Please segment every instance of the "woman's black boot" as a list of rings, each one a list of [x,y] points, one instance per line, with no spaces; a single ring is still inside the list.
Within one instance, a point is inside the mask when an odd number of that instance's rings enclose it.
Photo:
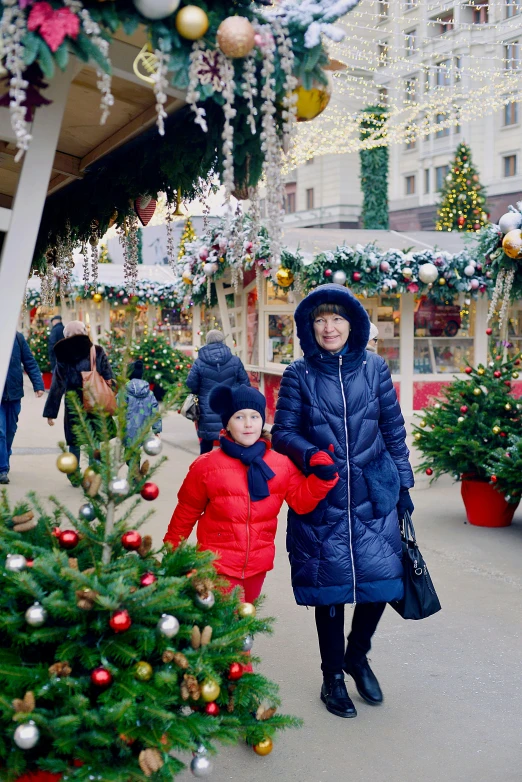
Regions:
[[[366,656],[357,661],[352,660],[348,655],[345,659],[344,670],[348,674],[353,678],[360,696],[370,705],[380,705],[383,701],[383,695],[378,680],[369,665]]]
[[[333,674],[324,672],[323,683],[320,696],[328,711],[338,716],[345,718],[352,718],[356,716],[357,712],[353,703],[348,694],[344,679],[344,675],[342,672]]]

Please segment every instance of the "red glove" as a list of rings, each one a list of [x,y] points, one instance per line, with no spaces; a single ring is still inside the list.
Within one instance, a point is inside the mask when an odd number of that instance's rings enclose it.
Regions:
[[[332,480],[338,475],[336,465],[330,454],[325,451],[319,451],[310,456],[309,464],[310,472],[323,480]]]

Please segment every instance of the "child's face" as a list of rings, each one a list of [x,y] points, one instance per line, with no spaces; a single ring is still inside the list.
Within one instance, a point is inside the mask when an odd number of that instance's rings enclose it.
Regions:
[[[261,415],[256,410],[250,409],[244,409],[236,412],[229,420],[227,429],[234,441],[243,446],[249,446],[255,443],[260,438],[262,430],[263,422]]]

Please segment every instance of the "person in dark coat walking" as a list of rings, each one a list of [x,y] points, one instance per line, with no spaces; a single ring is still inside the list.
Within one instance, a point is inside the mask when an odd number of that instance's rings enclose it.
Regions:
[[[402,415],[387,363],[376,354],[366,351],[371,321],[361,303],[342,285],[328,284],[317,287],[298,306],[295,313],[296,326],[304,356],[286,368],[280,388],[272,436],[275,449],[289,456],[302,471],[309,473],[310,459],[318,450],[329,450],[335,457],[340,479],[337,485],[312,513],[301,515],[289,510],[287,540],[294,594],[298,605],[314,605],[323,675],[321,698],[330,712],[342,717],[356,717],[356,711],[346,689],[343,671],[351,675],[362,698],[375,706],[383,701],[382,691],[367,659],[373,635],[387,603],[403,597],[403,575],[399,521],[407,510],[414,511],[408,490],[414,483]],[[346,646],[344,632],[344,604],[355,604],[351,633]]]
[[[92,343],[88,335],[85,324],[80,321],[72,321],[65,325],[64,334],[64,339],[56,344],[55,351],[57,362],[47,400],[43,412],[43,416],[48,419],[49,426],[53,426],[58,414],[63,395],[71,391],[75,391],[83,405],[82,376],[81,372],[90,370],[90,354]],[[64,426],[65,438],[70,451],[80,460],[80,447],[76,440],[73,429],[73,422],[69,406],[65,404]],[[114,376],[107,356],[102,347],[96,345],[96,368],[100,375],[107,381],[111,381]],[[78,482],[79,474],[74,474],[68,478],[75,486]]]
[[[21,332],[17,332],[14,343],[0,405],[0,484],[9,484],[10,459],[14,437],[17,430],[17,425],[21,407],[21,400],[24,396],[23,379],[23,370],[24,368],[32,384],[36,398],[41,397],[45,391],[41,372],[26,340]]]
[[[224,336],[221,331],[214,329],[208,332],[206,339],[206,345],[201,348],[187,378],[186,383],[189,389],[199,397],[200,415],[197,426],[197,432],[200,439],[200,454],[212,451],[214,442],[218,440],[222,425],[220,416],[210,408],[209,395],[214,387],[221,384],[231,387],[238,385],[251,385],[248,376],[239,357],[233,355],[229,347],[224,344]]]
[[[56,364],[56,358],[54,349],[56,344],[64,338],[64,327],[61,315],[55,315],[51,320],[51,324],[52,326],[48,342],[48,355],[51,366],[51,371],[54,371]]]

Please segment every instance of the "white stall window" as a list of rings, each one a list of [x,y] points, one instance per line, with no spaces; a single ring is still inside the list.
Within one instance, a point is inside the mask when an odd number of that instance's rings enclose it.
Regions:
[[[290,314],[272,313],[266,315],[266,363],[289,364],[293,361],[294,355],[294,317]]]
[[[414,374],[452,374],[462,372],[465,367],[474,363],[475,302],[465,298],[463,294],[448,298],[445,303],[438,303],[425,296],[416,297],[415,302],[414,327]]]

